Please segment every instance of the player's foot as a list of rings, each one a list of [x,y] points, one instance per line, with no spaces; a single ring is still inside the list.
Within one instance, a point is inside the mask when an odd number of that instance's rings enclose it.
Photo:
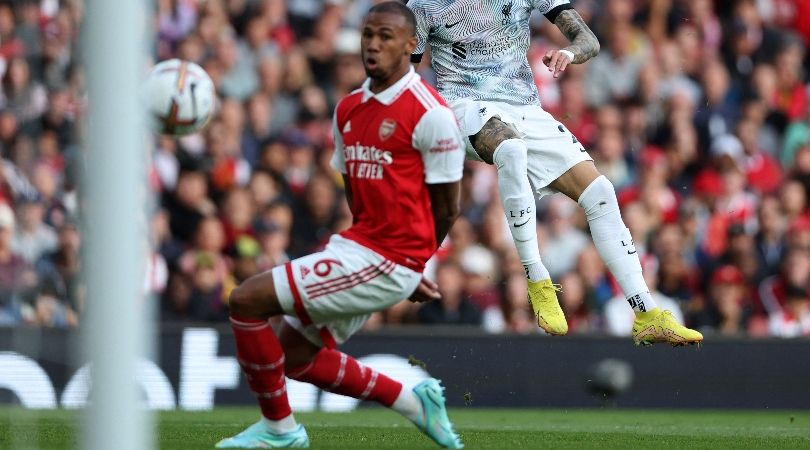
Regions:
[[[656,308],[650,311],[642,313],[636,313],[636,317],[632,331],[633,338],[636,345],[651,345],[655,343],[668,343],[674,346],[678,346],[692,344],[699,344],[703,341],[703,337],[700,332],[690,329],[678,323],[672,315],[671,311]]]
[[[460,438],[455,432],[447,414],[445,404],[444,389],[441,385],[439,380],[429,378],[413,388],[414,394],[420,399],[422,406],[422,416],[418,418],[414,422],[417,427],[442,447],[457,449],[463,448]]]
[[[228,438],[222,440],[216,444],[215,448],[308,448],[310,443],[308,436],[303,426],[299,424],[295,430],[285,433],[277,434],[269,431],[261,420],[235,436]]]
[[[557,294],[561,289],[560,285],[553,284],[549,278],[535,282],[528,280],[528,289],[529,301],[537,318],[538,326],[551,335],[565,335],[568,331],[568,326],[567,321],[558,301]]]

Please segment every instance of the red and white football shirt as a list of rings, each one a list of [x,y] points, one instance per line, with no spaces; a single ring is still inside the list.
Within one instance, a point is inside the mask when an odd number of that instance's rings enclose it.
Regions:
[[[437,247],[431,203],[427,185],[454,182],[461,179],[464,159],[464,144],[455,116],[440,96],[411,69],[408,74],[384,91],[374,94],[369,90],[370,80],[366,80],[362,87],[347,96],[337,105],[333,126],[335,150],[331,163],[334,168],[347,176],[353,199],[353,226],[341,234],[399,264],[420,272]]]

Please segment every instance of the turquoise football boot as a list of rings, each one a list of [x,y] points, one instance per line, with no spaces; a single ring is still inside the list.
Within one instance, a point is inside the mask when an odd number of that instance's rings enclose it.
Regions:
[[[308,436],[304,427],[300,423],[294,431],[281,434],[274,433],[266,429],[265,425],[259,421],[233,437],[227,438],[222,440],[216,444],[215,448],[308,448],[310,444]]]
[[[457,449],[464,448],[460,438],[453,429],[453,426],[449,419],[445,405],[444,389],[437,379],[430,378],[413,387],[413,391],[420,400],[423,408],[422,416],[415,421],[416,426],[442,447]]]

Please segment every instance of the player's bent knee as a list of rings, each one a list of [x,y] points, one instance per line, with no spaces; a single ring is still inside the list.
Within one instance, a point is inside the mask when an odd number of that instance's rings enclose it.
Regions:
[[[272,275],[268,272],[250,278],[232,290],[229,296],[229,307],[232,314],[250,317],[264,318],[277,315],[284,313],[277,299],[272,279]]]
[[[229,296],[229,307],[232,314],[253,316],[253,300],[248,289],[241,285],[232,290]]]
[[[589,185],[585,189],[580,196],[578,202],[583,209],[588,220],[591,220],[619,210],[618,202],[614,187],[610,181],[602,174]]]
[[[485,163],[490,165],[494,164],[494,160],[493,156],[494,154],[494,150],[488,149],[480,149],[473,147],[476,153]]]
[[[496,148],[493,154],[493,160],[498,171],[507,170],[513,170],[526,174],[528,166],[527,145],[520,139],[514,138],[502,141]]]

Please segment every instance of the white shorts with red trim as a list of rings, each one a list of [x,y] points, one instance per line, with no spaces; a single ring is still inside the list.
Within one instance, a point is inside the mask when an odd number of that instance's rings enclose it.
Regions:
[[[285,320],[315,344],[331,347],[344,342],[361,328],[372,312],[384,310],[410,296],[416,289],[421,279],[421,274],[391,261],[371,250],[351,240],[338,235],[333,235],[323,251],[302,257],[272,269],[272,275],[278,299],[287,316]]]
[[[557,192],[548,186],[575,165],[592,159],[583,146],[566,127],[559,122],[549,113],[536,105],[511,105],[503,102],[481,101],[466,99],[461,99],[448,103],[457,118],[466,142],[466,155],[468,160],[483,161],[470,144],[469,136],[477,134],[490,118],[497,117],[505,123],[512,125],[522,140],[526,143],[528,151],[528,177],[536,198]]]

